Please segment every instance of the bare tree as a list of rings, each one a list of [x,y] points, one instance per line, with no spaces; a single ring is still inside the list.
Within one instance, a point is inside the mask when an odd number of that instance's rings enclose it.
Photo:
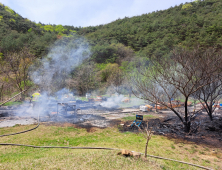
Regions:
[[[217,103],[221,98],[222,92],[222,88],[221,75],[219,74],[217,78],[218,81],[214,81],[215,77],[210,77],[212,83],[210,83],[204,86],[197,91],[192,95],[195,99],[199,100],[199,101],[202,105],[202,106],[206,112],[207,112],[209,117],[212,122],[213,120],[213,114],[216,108],[212,106]]]
[[[215,49],[209,49],[203,52],[199,47],[191,51],[181,48],[178,49],[174,49],[171,56],[159,59],[160,58],[154,58],[150,61],[149,66],[144,69],[140,69],[137,74],[132,77],[133,88],[134,87],[133,91],[135,95],[141,98],[149,101],[156,104],[160,104],[168,108],[174,112],[179,118],[182,123],[183,123],[185,132],[189,132],[191,124],[192,116],[188,109],[188,100],[190,96],[201,88],[210,83],[213,80],[209,78],[214,76],[214,81],[216,81],[216,75],[218,75],[218,70],[221,66],[222,59],[222,55],[217,55]],[[175,109],[173,105],[172,100],[177,98],[182,95],[184,98],[184,111],[182,112]]]
[[[147,150],[148,144],[153,134],[152,130],[152,126],[149,130],[148,121],[147,123],[147,127],[145,127],[142,129],[141,130],[140,126],[136,125],[143,136],[146,140],[145,151],[145,155],[144,155],[146,159],[147,155]]]
[[[35,58],[35,56],[34,55],[30,53],[29,49],[26,47],[24,47],[24,48],[17,52],[8,52],[4,55],[4,59],[1,61],[1,65],[0,65],[2,72],[3,75],[8,78],[11,83],[14,84],[17,89],[21,92],[29,86],[30,86],[29,73],[29,68]],[[24,94],[22,94],[22,101],[24,98]]]

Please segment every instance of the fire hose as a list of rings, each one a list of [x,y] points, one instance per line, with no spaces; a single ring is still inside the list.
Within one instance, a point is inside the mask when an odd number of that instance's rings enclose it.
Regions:
[[[12,146],[22,146],[36,148],[52,148],[69,149],[94,149],[111,150],[123,150],[121,149],[113,148],[97,147],[73,147],[57,146],[43,146],[27,145],[21,144],[5,143],[0,143],[0,145],[9,146],[9,145]],[[160,159],[172,161],[180,163],[189,165],[204,169],[209,170],[213,170],[210,168],[194,164],[188,163],[189,162],[180,161],[172,159],[161,157],[152,155],[148,155],[147,153],[148,158],[149,157]],[[0,137],[8,136],[13,135],[15,135],[28,132],[38,128],[40,124],[39,121],[39,113],[38,116],[38,125],[35,127],[31,129],[15,133],[2,135]],[[145,153],[141,153],[139,154],[143,154]]]
[[[40,123],[39,122],[39,114],[38,117],[38,122],[37,126],[31,129],[30,129],[23,131],[15,133],[8,134],[2,135],[0,135],[0,137],[8,136],[15,135],[28,132],[33,130],[39,127]]]

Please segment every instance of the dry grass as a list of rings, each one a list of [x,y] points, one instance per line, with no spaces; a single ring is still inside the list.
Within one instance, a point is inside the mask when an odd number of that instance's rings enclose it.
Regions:
[[[38,149],[23,147],[0,146],[0,169],[130,169],[199,169],[194,167],[170,161],[159,160],[147,157],[149,158],[147,160],[141,159],[127,158],[117,155],[117,151],[97,150],[77,150],[55,149]],[[50,126],[41,125],[38,129],[24,134],[13,136],[4,137],[0,138],[0,143],[16,143],[43,146],[79,146],[102,147],[107,147],[123,149],[127,149],[144,153],[145,139],[141,136],[128,132],[124,133],[120,133],[117,128],[110,128],[102,129],[94,128],[94,132],[87,132],[86,129],[80,129],[68,126],[64,127]],[[185,143],[173,141],[161,136],[156,136],[154,135],[149,143],[148,150],[148,154],[155,155],[188,162],[217,169],[222,169],[222,155],[221,149],[213,148],[208,148],[208,147],[191,143]],[[34,125],[28,126],[17,126],[10,128],[0,128],[0,134],[16,132],[34,127]]]

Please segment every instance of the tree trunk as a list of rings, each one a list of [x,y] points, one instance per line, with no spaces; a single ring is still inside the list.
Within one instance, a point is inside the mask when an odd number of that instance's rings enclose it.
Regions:
[[[0,92],[0,101],[4,100],[3,99],[3,91],[4,85],[2,85]]]
[[[25,93],[21,93],[21,101],[24,101],[25,99]]]
[[[209,114],[210,120],[213,121],[212,110]]]
[[[185,118],[184,125],[184,131],[187,133],[189,133],[190,129],[190,121],[188,119],[188,103],[187,105],[188,101],[188,97],[186,97],[185,102],[185,116],[184,120]]]
[[[145,159],[147,156],[147,149],[149,140],[148,136],[147,139],[145,149]]]
[[[187,133],[189,133],[190,129],[191,122],[189,121],[185,122],[184,123],[184,131]]]

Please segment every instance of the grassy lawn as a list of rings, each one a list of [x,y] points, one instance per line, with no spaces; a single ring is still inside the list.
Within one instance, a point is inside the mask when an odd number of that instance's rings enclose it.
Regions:
[[[155,159],[151,158],[143,159],[144,158],[137,159],[130,157],[125,157],[117,155],[118,151],[100,150],[94,150],[48,149],[41,149],[25,147],[0,146],[0,169],[156,169],[199,169],[194,167],[174,162]],[[93,128],[92,132],[87,132],[86,129],[81,129],[73,127],[68,124],[63,127],[40,125],[39,128],[33,131],[13,136],[3,137],[0,138],[0,143],[14,143],[43,146],[74,146],[105,147],[124,149],[127,149],[133,151],[144,152],[145,140],[142,136],[128,132],[124,133],[120,133],[117,128],[107,128],[105,129]],[[166,137],[154,135],[149,143],[148,150],[148,154],[170,158],[188,162],[217,169],[222,169],[222,165],[221,161],[222,157],[221,150],[214,148],[209,148],[205,146],[198,145],[191,143],[182,143],[167,139]],[[0,135],[20,131],[34,127],[36,125],[31,125],[27,126],[17,126],[9,128],[0,128]]]
[[[136,118],[136,113],[135,116],[130,116],[121,118],[125,121],[134,121]],[[143,115],[143,120],[146,120],[150,118],[157,118],[155,116],[151,115]]]
[[[6,103],[2,106],[8,106],[19,105],[23,103],[21,102],[10,102],[12,101]]]

